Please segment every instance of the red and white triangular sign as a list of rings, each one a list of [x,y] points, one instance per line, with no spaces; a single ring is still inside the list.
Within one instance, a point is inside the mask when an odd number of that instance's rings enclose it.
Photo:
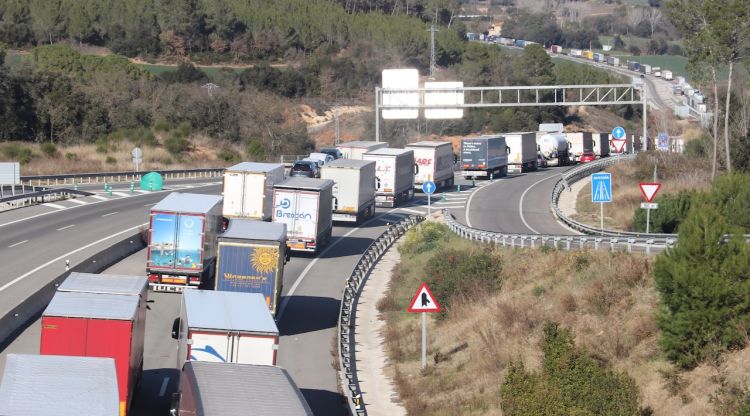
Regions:
[[[612,143],[616,153],[622,153],[623,150],[626,143],[626,140],[614,140],[613,138]]]
[[[423,282],[420,286],[412,300],[409,306],[408,312],[412,312],[416,313],[423,312],[440,312],[441,308],[437,300],[428,287],[427,283]]]
[[[661,187],[661,183],[639,183],[639,186],[643,195],[647,202],[651,202]]]

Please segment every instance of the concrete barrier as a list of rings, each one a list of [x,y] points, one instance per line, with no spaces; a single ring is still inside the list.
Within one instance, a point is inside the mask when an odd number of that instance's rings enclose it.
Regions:
[[[140,231],[136,231],[131,235],[109,247],[91,256],[55,278],[28,297],[0,318],[0,346],[6,346],[33,321],[38,318],[49,303],[57,288],[71,272],[99,273],[117,262],[146,247],[146,245],[141,237]]]

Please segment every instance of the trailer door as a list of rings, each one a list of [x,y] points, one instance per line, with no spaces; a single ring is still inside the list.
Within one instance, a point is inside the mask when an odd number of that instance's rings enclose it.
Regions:
[[[272,336],[248,335],[239,334],[234,337],[235,346],[234,348],[235,356],[233,362],[244,364],[267,365],[276,365],[276,338]]]
[[[224,176],[223,207],[224,215],[231,217],[232,216],[242,216],[243,212],[243,201],[244,187],[243,180],[244,174],[240,172],[226,172]]]
[[[193,341],[189,348],[189,360],[194,361],[221,362],[231,362],[231,335],[227,333],[215,333],[194,331],[190,331],[189,338]]]
[[[149,245],[149,266],[161,268],[175,268],[175,256],[177,240],[177,231],[178,215],[173,213],[152,213],[150,242]]]
[[[264,219],[264,206],[266,199],[266,176],[262,173],[250,173],[245,175],[243,196],[244,200],[243,207],[243,215],[251,218],[260,219]]]

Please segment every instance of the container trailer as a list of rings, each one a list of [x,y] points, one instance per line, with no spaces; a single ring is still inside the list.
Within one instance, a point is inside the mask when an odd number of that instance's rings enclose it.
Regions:
[[[508,169],[508,159],[509,149],[506,143],[505,138],[501,135],[488,135],[477,137],[469,137],[461,139],[461,157],[462,175],[467,179],[478,177],[490,178],[492,176],[497,177],[507,175]]]
[[[538,164],[537,157],[538,147],[536,141],[536,135],[532,132],[524,132],[520,133],[504,133],[503,136],[509,149],[508,160],[508,171],[523,172],[534,171],[538,169]]]
[[[333,210],[332,217],[333,221],[356,223],[364,219],[372,218],[375,214],[376,170],[376,162],[367,160],[339,159],[325,165],[321,171],[321,179],[328,179],[334,182],[332,190],[333,198]]]
[[[274,190],[274,211],[273,222],[286,224],[287,234],[287,247],[294,251],[315,252],[330,242],[332,231],[332,211],[333,199],[332,190],[334,183],[328,179],[293,177],[275,185]]]
[[[272,211],[272,203],[273,185],[284,180],[284,165],[279,163],[267,163],[243,162],[226,169],[223,178],[223,216],[227,218],[245,218],[265,221],[270,220]]]
[[[454,182],[453,168],[454,162],[453,146],[450,142],[432,141],[422,141],[409,144],[404,148],[414,151],[414,157],[418,169],[414,179],[414,188],[420,190],[424,181],[431,181],[435,183],[437,189],[453,186]]]
[[[418,167],[415,163],[414,151],[410,149],[381,148],[367,153],[362,157],[367,160],[376,162],[376,170],[377,184],[375,200],[376,206],[387,207],[394,207],[404,202],[412,199],[414,195],[414,182],[415,174],[419,171]]]

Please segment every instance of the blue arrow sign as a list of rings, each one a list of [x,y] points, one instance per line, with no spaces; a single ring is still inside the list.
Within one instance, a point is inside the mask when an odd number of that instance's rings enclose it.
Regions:
[[[431,181],[424,181],[422,185],[422,191],[426,194],[431,194],[435,192],[436,188],[435,183]]]
[[[614,128],[612,132],[612,135],[614,139],[623,139],[625,136],[625,129],[622,127],[618,126]]]
[[[591,175],[591,179],[592,203],[608,203],[612,202],[611,173],[596,173]]]

